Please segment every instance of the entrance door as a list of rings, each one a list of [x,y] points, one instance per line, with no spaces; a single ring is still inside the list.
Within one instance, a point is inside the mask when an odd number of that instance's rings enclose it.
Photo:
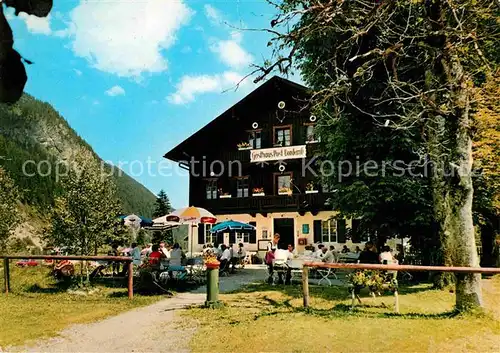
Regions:
[[[286,249],[289,244],[295,245],[294,236],[294,218],[275,218],[274,221],[274,234],[276,233],[280,234],[279,249]]]

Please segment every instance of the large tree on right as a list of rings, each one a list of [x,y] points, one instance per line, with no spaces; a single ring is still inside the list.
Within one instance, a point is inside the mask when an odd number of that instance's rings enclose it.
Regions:
[[[275,4],[279,14],[271,23],[274,36],[269,45],[274,45],[276,57],[260,69],[263,73],[257,80],[276,69],[285,74],[298,65],[307,84],[313,89],[312,108],[319,118],[321,138],[328,141],[331,127],[344,121],[365,119],[377,126],[393,130],[395,135],[407,130],[422,139],[424,148],[419,154],[418,168],[424,167],[429,173],[434,219],[441,240],[445,265],[477,267],[479,263],[475,242],[472,211],[473,190],[472,175],[472,131],[476,106],[474,91],[492,77],[498,68],[500,28],[499,23],[500,6],[498,1],[481,0],[284,0]],[[466,310],[482,306],[480,274],[459,274],[456,283],[456,306],[458,310]]]

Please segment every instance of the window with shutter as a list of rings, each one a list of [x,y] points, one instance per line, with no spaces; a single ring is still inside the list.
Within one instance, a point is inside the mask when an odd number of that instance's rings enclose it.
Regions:
[[[322,228],[322,221],[320,220],[314,220],[313,223],[313,231],[314,243],[319,243],[321,242]]]
[[[258,243],[257,242],[257,237],[256,230],[249,232],[249,243],[254,244]],[[256,227],[256,222],[249,222],[249,224],[255,227]]]
[[[360,220],[358,219],[353,219],[352,222],[352,242],[355,243],[359,243],[360,241],[359,230]]]
[[[200,224],[202,223],[198,224],[198,244],[201,245],[206,243],[205,236],[205,224]]]
[[[338,242],[341,243],[345,243],[346,241],[346,220],[344,219],[339,219],[338,221],[337,219],[337,224]]]

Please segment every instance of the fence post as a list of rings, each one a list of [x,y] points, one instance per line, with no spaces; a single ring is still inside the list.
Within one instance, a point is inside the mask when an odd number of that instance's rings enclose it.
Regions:
[[[302,277],[303,297],[303,304],[306,309],[309,305],[309,289],[308,280],[309,268],[306,266],[304,266],[303,269]]]
[[[129,299],[133,299],[133,263],[134,262],[130,261],[128,263],[128,297]]]
[[[5,294],[8,294],[10,290],[10,275],[9,262],[9,258],[5,257],[3,263],[4,261],[4,278]]]

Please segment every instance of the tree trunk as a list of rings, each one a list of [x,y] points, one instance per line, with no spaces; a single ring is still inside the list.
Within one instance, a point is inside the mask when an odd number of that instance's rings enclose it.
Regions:
[[[433,157],[436,168],[433,175],[433,192],[436,215],[436,219],[440,224],[440,231],[445,265],[469,267],[479,267],[479,260],[476,245],[472,214],[473,189],[472,178],[472,140],[470,135],[469,100],[470,93],[467,80],[459,60],[455,54],[449,53],[441,60],[450,92],[452,110],[448,115],[434,117],[429,136],[430,152]],[[481,279],[481,274],[461,274],[456,276],[456,308],[461,311],[470,310],[482,306]]]

